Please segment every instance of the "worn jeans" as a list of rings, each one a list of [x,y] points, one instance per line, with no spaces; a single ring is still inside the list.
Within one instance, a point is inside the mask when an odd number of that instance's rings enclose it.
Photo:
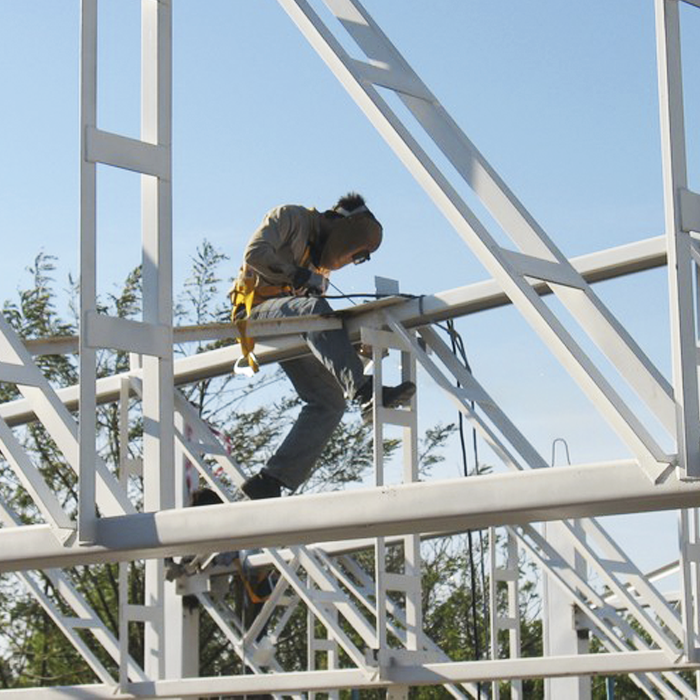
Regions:
[[[360,386],[369,379],[363,373],[363,364],[351,344],[345,328],[336,330],[308,332],[304,336],[312,354],[279,363],[304,403],[295,423],[281,445],[268,461],[264,471],[293,491],[307,479],[345,411],[345,397],[354,398]],[[330,304],[321,297],[283,297],[268,300],[254,307],[250,319],[271,319],[304,315],[333,313]]]

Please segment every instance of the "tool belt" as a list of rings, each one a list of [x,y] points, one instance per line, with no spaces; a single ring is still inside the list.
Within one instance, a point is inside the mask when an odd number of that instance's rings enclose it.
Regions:
[[[256,284],[258,277],[244,264],[229,293],[232,306],[231,318],[239,333],[239,341],[241,345],[242,355],[234,366],[234,373],[250,376],[259,371],[259,364],[253,351],[255,342],[247,333],[247,322],[253,307],[268,299],[284,296],[291,296],[296,293],[291,284],[277,285],[266,285]],[[299,263],[301,267],[307,266],[311,255],[311,248],[308,244]]]
[[[255,340],[247,334],[248,320],[252,309],[259,304],[268,299],[283,296],[293,295],[294,291],[291,285],[256,285],[254,276],[236,280],[229,293],[232,306],[231,318],[238,331],[242,355],[234,366],[234,373],[250,376],[259,371],[259,364],[254,353]]]

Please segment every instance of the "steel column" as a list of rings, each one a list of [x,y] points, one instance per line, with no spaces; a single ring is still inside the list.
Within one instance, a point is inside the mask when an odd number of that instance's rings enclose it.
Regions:
[[[683,220],[683,196],[688,186],[687,173],[681,59],[679,0],[655,0],[658,73],[665,216],[668,263],[674,393],[676,403],[678,454],[679,465],[688,478],[700,478],[700,406],[698,398],[698,369],[697,336],[693,296],[693,243],[688,225]]]

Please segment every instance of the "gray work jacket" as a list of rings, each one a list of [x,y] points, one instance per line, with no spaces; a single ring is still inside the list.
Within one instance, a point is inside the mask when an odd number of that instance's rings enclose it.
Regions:
[[[284,205],[275,208],[268,212],[248,243],[244,253],[244,263],[239,274],[239,279],[254,274],[256,278],[256,285],[292,285],[295,275],[301,266],[317,271],[307,253],[310,244],[316,240],[320,231],[320,214],[317,210],[295,205]]]

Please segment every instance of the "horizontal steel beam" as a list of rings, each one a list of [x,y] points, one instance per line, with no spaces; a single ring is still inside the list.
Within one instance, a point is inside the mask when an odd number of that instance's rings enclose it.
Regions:
[[[700,505],[700,482],[682,482],[672,468],[662,483],[652,483],[634,460],[480,476],[468,478],[280,498],[271,506],[269,502],[246,502],[101,518],[97,526],[97,545],[63,546],[57,542],[50,526],[32,525],[0,531],[0,572],[34,569],[189,554],[303,544],[356,538],[440,531],[456,531],[551,520],[692,507]]]
[[[353,338],[358,340],[360,325],[389,302],[395,318],[408,326],[416,326],[470,314],[511,303],[495,281],[491,280],[420,298],[408,300],[392,299],[358,306],[340,312]],[[660,266],[666,263],[665,237],[657,237],[573,259],[575,265],[589,281],[599,281]],[[309,330],[306,324],[312,324],[314,329],[329,324],[334,326],[340,322],[337,318],[304,317],[274,322],[272,326],[268,324],[251,325],[255,333],[264,338],[274,332],[278,337],[273,341],[257,342],[256,354],[261,364],[273,363],[305,353],[309,349],[298,335],[301,330]],[[176,360],[174,369],[175,385],[184,385],[204,379],[229,373],[240,354],[238,346],[229,346]],[[235,334],[231,324],[216,324],[209,326],[174,329],[176,342],[230,338]],[[22,399],[0,405],[0,416],[11,426],[24,424],[36,418],[28,402]],[[97,403],[118,401],[122,374],[97,381]],[[31,353],[52,352],[67,352],[73,342],[72,338],[26,341]],[[78,388],[74,386],[58,390],[59,397],[70,410],[77,410]],[[543,287],[539,287],[542,293],[548,291]]]
[[[255,338],[296,334],[302,332],[328,330],[340,328],[342,324],[341,320],[334,316],[306,316],[281,319],[262,319],[249,322],[249,332],[253,331]],[[177,344],[182,343],[232,339],[239,335],[235,326],[230,322],[201,325],[179,326],[173,328],[173,342]],[[24,344],[32,355],[70,354],[78,352],[78,336],[60,336],[25,340]],[[105,316],[99,315],[100,320],[113,320]],[[118,322],[125,322],[125,319],[114,319]]]
[[[507,305],[511,302],[493,279],[437,294],[424,296],[420,302],[405,304],[400,320],[415,323],[429,323]],[[666,240],[664,235],[577,257],[571,260],[573,265],[589,283],[607,280],[666,265]],[[231,323],[217,323],[204,325],[174,327],[174,342],[179,343],[218,340],[236,337],[236,332]],[[78,349],[77,335],[53,338],[33,339],[25,341],[25,345],[33,355],[75,353]],[[304,319],[251,321],[255,338],[299,332],[294,326]],[[337,326],[332,324],[330,319],[319,317],[306,317],[306,324],[317,324],[303,330],[319,330]],[[349,314],[360,315],[373,306],[361,305],[347,310]],[[549,293],[548,287],[541,284],[536,287],[541,294]]]
[[[384,688],[393,685],[421,686],[499,680],[590,675],[612,675],[669,670],[693,672],[700,666],[674,660],[661,651],[648,651],[545,657],[438,663],[410,666],[391,665],[383,676],[378,673],[370,675],[357,669],[196,678],[133,683],[128,686],[128,692],[120,692],[113,686],[99,685],[70,686],[40,689],[34,688],[0,691],[1,700],[64,700],[68,698],[75,700],[99,699],[128,700],[136,698],[208,697],[220,695],[236,695],[266,693],[296,693],[306,691],[324,691],[337,689]]]

